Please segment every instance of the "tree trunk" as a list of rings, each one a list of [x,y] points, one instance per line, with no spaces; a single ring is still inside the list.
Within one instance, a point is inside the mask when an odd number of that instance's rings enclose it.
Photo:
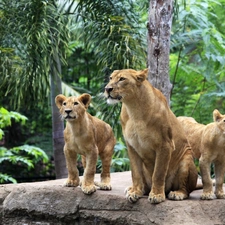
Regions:
[[[56,179],[68,177],[67,176],[67,171],[65,158],[63,150],[64,144],[64,138],[63,134],[64,128],[64,124],[62,120],[61,119],[58,108],[56,107],[55,100],[56,95],[60,94],[62,93],[61,80],[59,76],[61,72],[61,64],[57,53],[55,53],[54,58],[51,63],[51,99],[52,119],[52,131],[53,139],[54,159],[55,167]]]
[[[172,86],[169,79],[169,64],[170,42],[170,35],[172,23],[172,18],[173,0],[150,0],[149,15],[149,21],[147,26],[148,30],[148,66],[149,70],[148,79],[152,85],[160,90],[164,94],[167,100],[169,104],[170,98],[170,94]]]

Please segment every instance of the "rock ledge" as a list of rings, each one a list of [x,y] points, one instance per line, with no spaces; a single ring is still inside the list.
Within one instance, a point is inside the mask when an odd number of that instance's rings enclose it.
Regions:
[[[141,224],[146,225],[156,224],[161,225],[221,225],[225,225],[225,200],[216,199],[209,201],[199,200],[202,190],[197,190],[193,192],[188,200],[180,201],[175,201],[167,200],[160,204],[153,205],[148,202],[147,196],[142,198],[135,204],[129,203],[125,198],[124,189],[131,184],[131,176],[130,172],[123,172],[121,173],[112,173],[112,191],[101,191],[99,190],[90,196],[84,195],[80,188],[63,187],[64,179],[59,180],[31,183],[0,185],[0,225],[95,225],[137,225]],[[96,175],[96,180],[99,180],[99,175]]]

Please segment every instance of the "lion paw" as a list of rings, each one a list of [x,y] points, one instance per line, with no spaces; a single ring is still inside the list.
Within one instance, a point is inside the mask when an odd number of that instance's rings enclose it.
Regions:
[[[225,199],[225,193],[223,192],[217,192],[219,193],[215,193],[217,199]]]
[[[142,195],[138,193],[135,191],[134,192],[132,187],[129,187],[125,189],[126,198],[129,202],[133,203],[137,202],[137,201]]]
[[[168,197],[170,200],[174,200],[179,201],[187,198],[188,196],[185,194],[179,191],[171,191],[168,196]]]
[[[68,179],[64,182],[63,186],[68,187],[77,187],[79,184],[79,179],[77,180],[78,179],[71,180],[73,179]]]
[[[89,185],[85,186],[87,185],[82,185],[81,188],[84,194],[90,195],[91,194],[95,192],[96,190],[96,189],[95,185]]]
[[[98,182],[94,182],[96,186],[100,188],[100,190],[112,190],[111,184],[109,183]]]
[[[203,192],[202,196],[201,194],[201,199],[204,200],[213,200],[215,197],[212,191],[210,192]]]
[[[150,203],[155,204],[160,203],[164,201],[165,201],[165,194],[157,194],[157,195],[153,193],[150,193],[148,199]]]

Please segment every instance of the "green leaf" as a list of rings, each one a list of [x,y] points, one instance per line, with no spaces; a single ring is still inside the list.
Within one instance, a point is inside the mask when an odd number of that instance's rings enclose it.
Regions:
[[[0,183],[5,183],[9,181],[15,184],[17,183],[16,179],[15,179],[9,175],[0,173]]]
[[[46,163],[49,160],[47,154],[41,149],[37,147],[29,145],[21,145],[23,146],[14,147],[11,149],[14,153],[18,154],[19,152],[23,151],[27,153],[28,153],[28,155],[34,156],[37,161],[42,160]]]

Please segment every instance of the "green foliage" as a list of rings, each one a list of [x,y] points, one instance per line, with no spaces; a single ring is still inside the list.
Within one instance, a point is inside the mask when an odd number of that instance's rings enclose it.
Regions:
[[[27,107],[36,100],[41,99],[45,99],[49,90],[49,77],[50,65],[54,67],[58,63],[54,61],[52,65],[51,62],[56,51],[59,56],[61,61],[65,63],[64,57],[65,59],[64,49],[67,44],[69,36],[69,33],[67,25],[68,21],[59,10],[59,8],[54,0],[47,1],[34,0],[30,1],[22,0],[19,1],[15,0],[11,1],[3,0],[0,3],[1,22],[0,27],[1,32],[0,43],[0,47],[5,51],[1,51],[0,60],[1,65],[0,74],[1,87],[4,91],[4,95],[11,97],[11,103],[14,103],[14,106],[19,106],[25,103]]]
[[[23,146],[14,147],[10,149],[8,149],[4,147],[0,147],[0,168],[3,163],[8,162],[11,164],[15,165],[22,164],[26,166],[28,170],[34,167],[39,161],[43,161],[45,163],[49,162],[48,161],[48,157],[45,152],[41,149],[40,148],[28,145],[21,145]],[[3,137],[4,133],[2,129],[8,126],[11,126],[11,122],[13,118],[16,122],[23,124],[24,124],[27,119],[27,118],[19,113],[15,112],[10,112],[4,108],[2,106],[0,109],[0,129],[2,136],[0,137],[0,141]],[[4,174],[0,172],[0,183],[9,182],[17,183],[16,182],[16,178],[15,180],[11,175],[5,174]]]
[[[36,163],[40,160],[43,160],[44,163],[48,162],[48,157],[45,152],[41,149],[37,147],[28,145],[25,145],[16,147],[10,149],[9,150],[3,147],[0,147],[0,154],[1,158],[0,159],[0,163],[4,162],[2,161],[7,161],[13,164],[18,164],[16,163],[20,162],[26,165],[28,169],[29,169],[33,168]]]
[[[108,68],[111,70],[134,67],[137,68],[141,68],[145,67],[146,50],[146,42],[140,24],[140,19],[141,17],[137,9],[141,10],[136,2],[127,0],[126,1],[110,0],[98,0],[94,2],[90,0],[86,0],[84,1],[79,1],[76,7],[75,14],[78,27],[77,27],[81,40],[83,40],[87,49],[93,49],[94,54],[97,62],[103,69]]]
[[[31,160],[28,159],[19,155],[16,153],[3,147],[1,147],[0,150],[0,154],[1,158],[0,159],[0,163],[1,163],[5,161],[9,161],[10,163],[15,164],[19,162],[26,164],[28,166],[28,170],[29,169],[34,166],[33,165],[31,161]],[[22,150],[20,149],[22,148],[18,147],[19,150]]]
[[[224,0],[220,1],[209,0],[197,1],[192,0],[190,1],[178,1],[178,10],[176,19],[173,25],[173,31],[171,45],[170,65],[171,69],[170,72],[173,83],[173,89],[171,99],[171,107],[177,116],[184,115],[193,117],[199,122],[205,124],[212,122],[212,113],[215,108],[219,109],[223,114],[225,106],[224,100],[225,96],[225,32],[224,13],[223,6],[225,2]],[[195,163],[199,173],[200,172],[198,159]],[[211,165],[211,176],[214,177],[214,169]]]
[[[0,184],[4,183],[5,182],[10,182],[15,184],[16,183],[17,183],[16,179],[12,178],[13,177],[6,175],[8,174],[4,174],[0,173]]]
[[[224,28],[224,23],[217,23],[222,20],[217,16],[222,10],[221,6],[222,2],[213,1],[191,1],[186,2],[178,1],[179,7],[178,13],[173,25],[173,31],[171,45],[170,65],[171,69],[170,72],[173,83],[173,88],[171,100],[171,106],[176,115],[184,115],[194,117],[198,122],[207,123],[212,121],[212,111],[216,108],[222,111],[224,107],[223,100],[225,96],[225,87],[224,83],[225,79],[225,60],[224,56],[225,52],[225,47]]]
[[[115,145],[114,152],[112,160],[111,168],[111,172],[116,172],[129,171],[130,169],[130,162],[127,153],[126,147],[122,141],[120,141]]]
[[[4,133],[4,131],[2,130],[4,127],[11,126],[11,121],[13,118],[16,122],[20,122],[23,126],[24,125],[27,119],[28,118],[24,116],[17,112],[13,112],[13,111],[10,112],[6,109],[2,107],[0,107],[0,141],[3,137]]]
[[[146,32],[147,10],[149,6],[149,1],[143,0],[138,1],[126,0],[93,0],[65,1],[59,5],[53,0],[48,1],[2,0],[0,4],[0,86],[0,105],[6,105],[10,108],[22,105],[27,117],[31,119],[30,130],[32,134],[40,133],[41,129],[45,132],[49,132],[51,115],[48,108],[49,78],[50,63],[56,50],[64,64],[62,72],[63,92],[67,95],[78,95],[83,92],[89,92],[92,96],[92,106],[89,110],[91,114],[95,115],[112,125],[115,134],[118,139],[122,136],[121,126],[119,121],[120,105],[107,106],[101,94],[112,70],[126,68],[142,69],[146,67],[146,51],[147,47]],[[175,1],[175,12],[171,40],[170,68],[171,80],[173,84],[171,99],[171,107],[177,116],[181,115],[192,116],[199,122],[206,123],[212,121],[212,110],[217,107],[222,113],[225,106],[225,37],[225,16],[223,8],[225,0],[216,1],[212,0],[182,1]],[[123,161],[126,168],[127,158],[126,151],[120,149],[117,143],[113,160],[113,164],[119,172],[121,162]],[[0,139],[3,135],[3,130],[0,124]],[[4,112],[0,115],[5,117]],[[35,109],[36,115],[32,113]]]
[[[116,172],[129,171],[130,169],[130,162],[127,153],[126,146],[125,146],[123,141],[120,139],[116,144],[114,148],[114,153],[112,158],[111,167],[111,172]],[[97,163],[97,172],[101,172],[102,163],[100,159],[99,159]]]
[[[63,67],[62,78],[66,83],[70,83],[74,89],[81,93],[86,92],[92,94],[92,106],[89,110],[92,114],[106,121],[112,126],[117,137],[122,136],[121,127],[119,121],[120,105],[112,106],[107,105],[105,100],[101,97],[105,85],[108,81],[109,74],[115,69],[131,68],[142,69],[146,67],[146,53],[147,45],[145,24],[140,20],[143,20],[143,13],[144,9],[141,4],[133,1],[103,0],[98,0],[94,2],[89,0],[84,1],[73,1],[66,11],[72,18],[71,35],[71,41],[67,50],[68,67]]]

